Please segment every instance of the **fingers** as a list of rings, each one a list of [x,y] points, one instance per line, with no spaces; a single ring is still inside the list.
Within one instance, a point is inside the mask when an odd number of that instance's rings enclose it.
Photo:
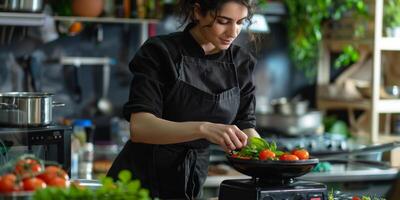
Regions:
[[[247,142],[248,136],[236,126],[234,124],[234,128],[237,130],[235,132],[237,137],[240,141],[242,145],[242,147],[246,146],[247,144]]]
[[[226,152],[229,152],[236,149],[244,147],[247,143],[247,135],[236,126],[234,125],[229,125],[210,123],[205,123],[203,128],[202,129],[206,139],[221,146]]]

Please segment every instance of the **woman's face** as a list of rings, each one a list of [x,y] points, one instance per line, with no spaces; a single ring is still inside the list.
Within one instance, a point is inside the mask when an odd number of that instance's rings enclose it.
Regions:
[[[199,24],[199,31],[206,43],[210,43],[218,49],[223,50],[227,49],[231,45],[234,40],[239,34],[245,21],[248,14],[248,10],[247,7],[241,4],[232,1],[224,4],[221,9],[217,14],[216,19],[214,14],[209,12],[206,16],[202,16],[199,12],[196,12],[196,16],[198,20]]]

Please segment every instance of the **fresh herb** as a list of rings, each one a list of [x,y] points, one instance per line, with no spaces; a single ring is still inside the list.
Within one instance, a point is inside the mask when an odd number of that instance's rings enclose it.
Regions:
[[[249,157],[253,159],[258,159],[259,157],[259,153],[263,150],[267,149],[273,152],[274,152],[277,157],[281,156],[284,152],[278,150],[277,146],[275,142],[268,142],[261,138],[254,137],[250,137],[248,141],[248,145],[247,145],[243,148],[239,150],[236,150],[232,153],[236,154],[241,157]]]
[[[102,185],[99,189],[95,190],[88,189],[75,184],[68,188],[56,188],[50,187],[42,190],[38,190],[34,193],[33,200],[51,200],[55,199],[60,200],[106,200],[112,199],[127,200],[150,200],[149,191],[146,189],[142,188],[139,180],[131,180],[132,176],[129,170],[123,170],[118,174],[119,181],[114,182],[112,178],[108,177],[102,177],[100,181]]]

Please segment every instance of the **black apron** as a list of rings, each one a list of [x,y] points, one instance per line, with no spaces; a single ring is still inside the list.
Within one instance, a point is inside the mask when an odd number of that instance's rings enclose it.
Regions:
[[[117,179],[119,170],[127,169],[132,172],[134,178],[140,179],[143,187],[149,189],[152,197],[158,197],[162,199],[193,199],[201,194],[202,186],[207,176],[209,159],[208,141],[204,139],[177,144],[161,145],[157,145],[138,143],[128,141],[120,153],[115,160],[107,176]],[[240,99],[240,90],[239,88],[236,69],[233,63],[231,47],[227,51],[230,58],[230,63],[182,56],[177,66],[176,74],[177,79],[170,92],[165,98],[163,106],[163,119],[179,122],[190,121],[206,121],[216,123],[230,124],[234,121],[239,107]],[[188,76],[190,70],[197,70],[200,76],[192,77]],[[221,91],[215,91],[219,87]],[[214,88],[214,92],[208,89]]]

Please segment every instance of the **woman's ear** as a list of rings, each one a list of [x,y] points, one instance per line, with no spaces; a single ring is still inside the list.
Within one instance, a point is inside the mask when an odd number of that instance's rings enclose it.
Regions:
[[[193,20],[195,21],[199,21],[199,20],[201,17],[202,16],[201,13],[200,5],[197,3],[195,3],[193,9]]]

